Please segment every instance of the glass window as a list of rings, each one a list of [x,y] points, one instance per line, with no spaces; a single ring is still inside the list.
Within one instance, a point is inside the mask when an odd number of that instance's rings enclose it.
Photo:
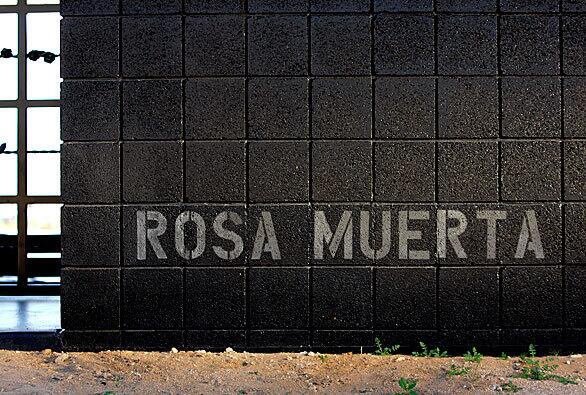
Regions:
[[[60,153],[29,153],[27,156],[27,192],[29,196],[60,196]]]
[[[28,108],[27,119],[27,151],[59,151],[61,142],[60,137],[60,109],[57,107],[36,107],[32,108]]]
[[[0,62],[0,93],[0,100],[16,100],[18,96],[18,62],[16,58],[0,59]],[[6,48],[11,49],[16,56],[18,49],[18,19],[17,14],[0,14],[0,49]]]
[[[27,224],[27,235],[59,235],[61,232],[60,220],[61,204],[32,204],[27,206],[27,215],[28,219]]]
[[[53,4],[59,4],[59,0],[27,0],[27,4],[32,5]]]
[[[60,93],[60,59],[58,56],[53,63],[49,64],[44,62],[42,58],[36,61],[27,61],[27,98],[30,100],[40,100],[59,99]],[[60,46],[60,22],[61,16],[57,13],[33,13],[27,15],[27,45],[28,51],[35,50],[40,50],[59,54]]]
[[[17,226],[17,204],[0,204],[0,235],[16,235],[18,227]]]
[[[0,144],[7,143],[6,150],[7,151],[15,152],[17,149],[17,138],[18,132],[17,128],[18,116],[18,110],[15,108],[0,108]]]
[[[0,154],[0,169],[2,169],[2,172],[0,172],[0,196],[16,196],[18,191],[17,178],[17,174],[18,158],[16,154]]]

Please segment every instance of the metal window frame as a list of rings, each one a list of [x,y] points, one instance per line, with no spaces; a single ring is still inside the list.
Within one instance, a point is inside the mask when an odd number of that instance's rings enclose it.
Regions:
[[[17,14],[18,22],[18,95],[16,100],[0,100],[0,108],[17,108],[18,114],[18,129],[17,134],[18,144],[16,153],[18,162],[17,178],[18,188],[16,196],[0,196],[0,203],[17,204],[18,210],[17,222],[18,226],[18,253],[17,272],[18,280],[15,286],[1,286],[0,295],[11,294],[59,294],[59,286],[32,286],[28,283],[27,262],[27,248],[26,244],[28,219],[27,214],[27,208],[29,204],[35,204],[50,203],[57,204],[61,203],[61,196],[27,196],[27,109],[34,107],[60,107],[60,100],[27,100],[27,57],[22,55],[27,53],[27,42],[26,19],[28,13],[60,12],[60,4],[32,5],[27,4],[27,0],[18,0],[16,5],[6,5],[0,6],[0,14]],[[59,151],[35,151],[33,152],[52,153]]]

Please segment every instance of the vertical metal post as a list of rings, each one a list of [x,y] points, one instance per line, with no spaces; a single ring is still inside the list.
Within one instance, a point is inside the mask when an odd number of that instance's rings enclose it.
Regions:
[[[27,51],[26,15],[26,0],[18,0],[17,10],[18,14],[18,149],[17,153],[18,157],[18,287],[23,289],[27,287],[28,280],[26,263],[27,209],[26,199],[27,195],[27,134],[27,100],[27,59],[26,55]]]

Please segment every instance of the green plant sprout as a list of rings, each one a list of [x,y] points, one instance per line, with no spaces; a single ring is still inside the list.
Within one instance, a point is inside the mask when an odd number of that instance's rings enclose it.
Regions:
[[[482,361],[483,355],[479,353],[475,347],[473,347],[471,351],[467,351],[463,356],[465,361],[468,362],[480,363]]]
[[[381,340],[377,337],[376,339],[375,337],[375,347],[374,355],[384,356],[388,356],[392,355],[398,351],[400,347],[400,345],[393,345],[390,347],[383,347]]]
[[[469,367],[459,367],[453,364],[452,364],[449,370],[445,371],[449,377],[457,376],[461,376],[469,373],[470,369]]]
[[[521,373],[513,377],[516,377],[531,380],[553,380],[565,384],[577,384],[574,378],[562,376],[554,373],[557,369],[558,365],[546,363],[542,363],[536,359],[537,351],[536,353],[536,348],[533,344],[529,344],[529,356],[523,355],[519,358],[524,365],[521,369]],[[546,361],[549,362],[553,361],[553,358],[547,358]]]
[[[448,357],[447,351],[442,351],[437,347],[433,349],[428,349],[427,345],[425,343],[421,342],[419,344],[421,349],[420,353],[416,351],[412,353],[413,356],[420,357],[426,357],[443,358]]]
[[[415,388],[417,384],[417,380],[413,379],[409,379],[401,377],[398,383],[401,388],[403,391],[395,393],[395,395],[417,395],[417,392],[413,389]]]

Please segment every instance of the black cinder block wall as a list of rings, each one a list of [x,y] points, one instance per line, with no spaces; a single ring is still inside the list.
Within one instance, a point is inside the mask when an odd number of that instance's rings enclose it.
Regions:
[[[586,330],[586,0],[336,0],[120,0],[62,0],[62,195],[63,263],[62,320],[64,345],[70,349],[131,348],[342,349],[373,346],[374,339],[407,347],[422,341],[445,348],[474,345],[480,348],[534,344],[583,349]],[[347,212],[353,220],[352,259],[344,259],[344,237],[337,255],[315,259],[314,214],[322,211],[333,229]],[[467,217],[467,229],[457,237],[467,256],[463,259],[449,243],[446,256],[437,252],[438,217],[448,209]],[[161,258],[148,238],[144,257],[138,255],[140,213],[159,213],[159,221],[144,217],[150,230],[166,218],[166,232],[157,238],[166,258]],[[252,250],[264,212],[271,213],[281,259],[264,250],[257,260]],[[361,211],[371,214],[365,232],[373,248],[380,248],[385,211],[391,215],[390,253],[369,258],[362,252]],[[528,211],[538,220],[542,256],[528,249],[522,257],[516,257],[520,234],[530,221]],[[409,218],[410,249],[429,251],[429,255],[400,257],[400,212],[428,212],[428,218]],[[487,222],[476,215],[482,210],[506,210],[507,219],[499,222],[496,238],[498,254],[487,257]],[[176,237],[179,228],[194,251],[198,234],[206,244],[194,260],[178,255]],[[182,213],[197,213],[206,225],[203,236],[193,216],[184,227],[175,223]],[[213,224],[218,215],[231,232],[219,237]],[[233,234],[243,240],[240,252],[235,246]]]

